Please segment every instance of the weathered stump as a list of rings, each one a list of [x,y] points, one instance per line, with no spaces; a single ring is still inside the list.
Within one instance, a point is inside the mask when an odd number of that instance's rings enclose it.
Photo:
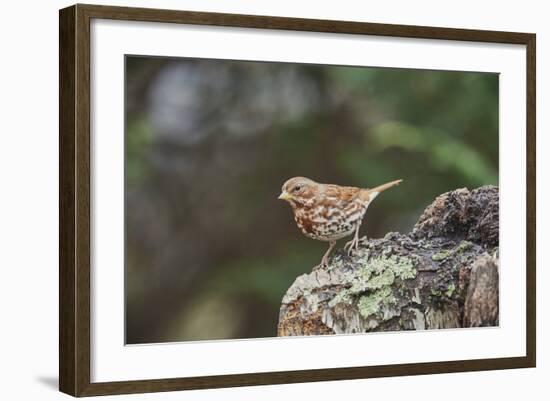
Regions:
[[[283,298],[279,317],[278,336],[354,333],[376,331],[414,330],[498,325],[498,274],[499,204],[497,186],[486,186],[474,190],[460,189],[440,195],[424,212],[410,234],[389,233],[382,239],[361,240],[359,252],[350,257],[341,251],[333,257],[328,267],[298,277]]]

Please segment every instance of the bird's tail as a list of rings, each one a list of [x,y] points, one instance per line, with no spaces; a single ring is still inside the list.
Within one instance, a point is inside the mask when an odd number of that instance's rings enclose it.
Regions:
[[[378,194],[392,187],[397,185],[403,181],[404,180],[400,179],[398,180],[392,181],[374,188],[370,189],[364,189],[362,190],[360,195],[363,200],[367,202],[369,202],[373,200]]]

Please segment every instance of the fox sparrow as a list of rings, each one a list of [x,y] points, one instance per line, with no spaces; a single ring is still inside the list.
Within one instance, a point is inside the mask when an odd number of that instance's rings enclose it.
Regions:
[[[285,181],[279,198],[289,202],[292,208],[295,220],[302,233],[310,238],[322,241],[329,242],[329,247],[320,264],[316,268],[328,266],[328,258],[337,241],[354,233],[354,238],[345,245],[345,249],[350,253],[358,249],[359,239],[358,232],[367,208],[370,203],[379,193],[400,183],[403,180],[396,180],[371,189],[366,189],[354,187],[347,187],[329,184],[321,184],[304,177],[295,177]]]

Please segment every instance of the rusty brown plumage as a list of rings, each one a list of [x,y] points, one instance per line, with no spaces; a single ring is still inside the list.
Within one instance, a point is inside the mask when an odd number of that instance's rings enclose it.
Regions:
[[[369,204],[380,193],[400,183],[403,180],[395,180],[371,189],[318,183],[305,177],[294,177],[284,183],[279,199],[288,201],[292,208],[297,226],[303,234],[313,239],[329,242],[329,248],[323,257],[320,266],[326,266],[328,262],[328,256],[338,240],[355,233],[354,238],[344,246],[350,253],[358,248],[359,239],[358,232]]]

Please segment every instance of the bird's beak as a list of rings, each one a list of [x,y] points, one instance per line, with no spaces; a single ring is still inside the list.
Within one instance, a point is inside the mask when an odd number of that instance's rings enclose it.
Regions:
[[[287,201],[291,199],[292,199],[292,195],[285,191],[284,191],[279,195],[278,199]]]

